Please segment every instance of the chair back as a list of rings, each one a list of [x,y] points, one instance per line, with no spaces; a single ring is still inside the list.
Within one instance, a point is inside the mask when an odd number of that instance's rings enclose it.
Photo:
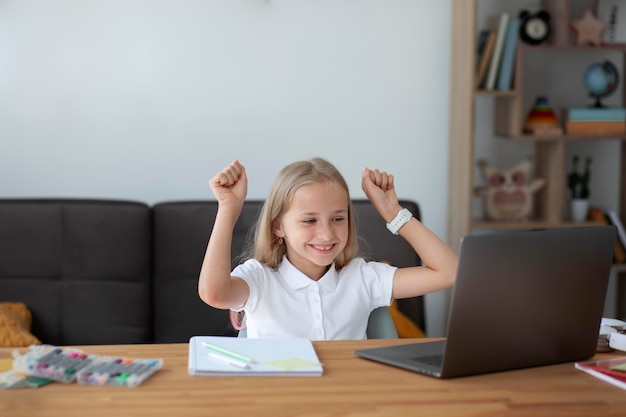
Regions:
[[[396,330],[390,313],[388,307],[379,307],[373,311],[370,315],[366,332],[368,339],[398,338],[398,334]],[[247,329],[245,328],[239,330],[238,337],[247,338]]]

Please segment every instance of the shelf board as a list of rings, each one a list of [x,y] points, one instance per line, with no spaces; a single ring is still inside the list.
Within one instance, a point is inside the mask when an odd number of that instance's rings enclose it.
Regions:
[[[484,96],[507,97],[515,97],[519,95],[519,92],[518,92],[514,90],[492,90],[476,89],[475,91],[475,95],[478,96]]]
[[[613,264],[612,269],[612,271],[617,272],[626,272],[626,263],[621,263],[619,264]]]
[[[522,134],[506,138],[521,141],[557,141],[564,140],[566,137],[562,134]]]
[[[472,228],[476,230],[523,230],[544,229],[559,228],[582,227],[596,226],[601,225],[601,223],[592,221],[578,222],[567,221],[559,222],[553,222],[538,220],[522,220],[514,222],[508,221],[493,221],[478,219],[474,219],[472,222]]]
[[[626,136],[604,135],[593,135],[595,136],[584,135],[551,134],[539,135],[535,134],[519,134],[521,135],[507,136],[500,135],[501,138],[519,141],[535,142],[546,141],[546,142],[553,141],[587,141],[610,140],[618,140],[622,141],[626,140]]]
[[[523,44],[519,46],[520,50],[525,52],[530,51],[548,51],[579,52],[605,52],[609,51],[618,52],[626,52],[626,45],[622,44],[604,44],[597,46],[587,44],[583,45],[577,45],[571,44],[560,46],[544,44],[531,46],[530,45]]]

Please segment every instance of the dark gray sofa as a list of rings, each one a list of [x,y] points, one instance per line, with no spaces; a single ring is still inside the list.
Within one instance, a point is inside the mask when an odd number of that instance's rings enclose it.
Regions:
[[[0,301],[19,301],[25,303],[33,314],[32,332],[44,343],[60,345],[186,342],[193,335],[235,335],[227,311],[215,309],[203,303],[197,295],[197,278],[217,207],[215,201],[187,201],[159,203],[151,207],[139,202],[103,200],[57,199],[0,199]],[[420,260],[404,239],[388,232],[383,221],[368,200],[354,200],[359,235],[364,238],[364,256],[377,260],[384,260],[399,266],[418,265]],[[262,201],[247,201],[236,228],[232,250],[234,257],[240,253],[261,207]],[[399,309],[420,327],[425,330],[423,297],[399,300]],[[419,206],[410,200],[401,203],[420,218]]]

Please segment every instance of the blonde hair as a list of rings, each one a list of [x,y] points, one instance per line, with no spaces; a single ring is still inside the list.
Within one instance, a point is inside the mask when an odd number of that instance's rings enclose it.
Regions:
[[[321,158],[314,158],[308,161],[298,161],[285,166],[278,174],[274,180],[267,198],[265,201],[254,229],[254,240],[253,247],[249,247],[247,251],[247,258],[253,257],[260,262],[274,268],[280,264],[286,252],[286,246],[283,240],[275,236],[273,226],[275,221],[281,217],[289,208],[295,192],[302,186],[322,183],[329,181],[346,191],[348,211],[348,239],[344,249],[335,260],[335,268],[340,269],[357,256],[359,248],[352,205],[347,184],[340,172],[329,162]]]

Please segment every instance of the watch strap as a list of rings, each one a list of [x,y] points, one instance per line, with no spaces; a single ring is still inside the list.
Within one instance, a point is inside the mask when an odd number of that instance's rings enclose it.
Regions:
[[[400,228],[409,221],[413,216],[411,212],[407,208],[403,208],[390,223],[387,223],[386,226],[389,231],[395,235],[397,235]]]

